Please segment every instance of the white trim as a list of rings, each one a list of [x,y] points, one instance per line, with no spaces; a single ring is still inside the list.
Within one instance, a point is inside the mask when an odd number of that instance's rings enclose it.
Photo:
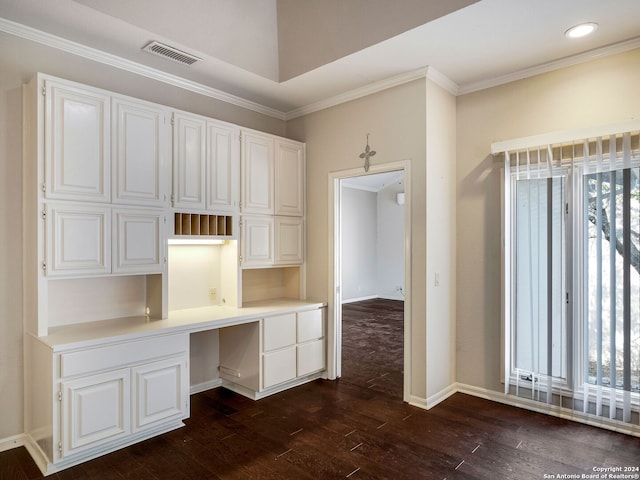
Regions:
[[[0,18],[0,31],[32,41],[91,60],[136,74],[199,94],[282,120],[286,120],[286,114],[283,112],[193,81],[163,71],[90,47],[2,18]]]
[[[625,41],[561,59],[532,67],[508,74],[480,81],[465,84],[459,87],[457,95],[462,95],[479,91],[535,76],[568,67],[576,65],[600,58],[625,52],[640,47],[640,37]]]
[[[408,400],[408,404],[421,409],[427,410],[427,400],[424,398],[412,395],[411,395]]]
[[[612,135],[626,132],[630,132],[640,130],[640,116],[629,120],[608,124],[588,127],[584,128],[552,132],[502,141],[495,142],[491,144],[491,154],[498,154],[542,146],[559,144]]]
[[[458,84],[457,84],[432,66],[427,67],[427,72],[426,77],[434,83],[446,90],[448,92],[455,96],[459,95],[460,88]]]
[[[45,475],[49,474],[47,473],[49,462],[48,458],[40,446],[33,438],[31,435],[26,435],[25,433],[24,445],[27,451],[40,471]]]
[[[222,386],[223,382],[221,378],[211,380],[190,386],[190,395],[193,395]]]
[[[25,445],[26,441],[26,434],[20,434],[12,436],[0,439],[0,452],[2,452]]]
[[[424,67],[419,69],[404,73],[385,79],[368,84],[364,86],[308,105],[289,111],[285,114],[285,120],[290,120],[301,116],[306,115],[354,100],[397,86],[419,79],[427,77],[429,67]]]
[[[328,275],[327,342],[327,370],[328,378],[332,380],[341,375],[341,324],[338,320],[341,316],[341,294],[338,290],[340,286],[339,272],[340,264],[340,224],[339,213],[340,195],[339,180],[366,174],[361,167],[346,170],[328,173],[328,218],[327,239],[329,247],[328,260],[329,269]],[[404,299],[404,350],[403,401],[411,402],[411,333],[412,329],[411,278],[411,266],[412,262],[411,251],[411,160],[402,160],[393,162],[371,165],[368,174],[373,174],[400,170],[404,170],[405,182],[405,194],[407,199],[404,211],[405,264],[404,268],[405,282],[405,292],[409,292]]]
[[[426,408],[430,409],[437,405],[451,396],[457,392],[457,389],[455,388],[455,384],[452,384],[442,390],[431,396],[426,399]]]

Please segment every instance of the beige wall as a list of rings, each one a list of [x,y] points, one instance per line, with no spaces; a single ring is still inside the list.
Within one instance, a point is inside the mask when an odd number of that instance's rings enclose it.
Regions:
[[[591,126],[627,120],[640,116],[640,48],[633,51],[597,60],[479,92],[457,97],[457,320],[457,357],[456,380],[461,383],[498,391],[503,388],[500,382],[500,337],[501,315],[500,277],[501,254],[500,245],[501,220],[500,205],[500,159],[494,160],[489,153],[492,142],[537,134]]]
[[[22,152],[22,100],[21,85],[31,79],[38,71],[143,99],[216,118],[270,133],[282,135],[285,131],[285,123],[279,120],[139,76],[4,34],[0,34],[0,141],[0,413],[0,441],[23,433],[22,304],[22,176],[21,172]]]
[[[426,80],[419,80],[293,120],[287,123],[287,136],[305,141],[307,145],[307,289],[308,297],[328,302],[328,254],[329,250],[328,225],[328,173],[361,168],[364,162],[358,156],[364,149],[368,132],[370,146],[378,153],[371,159],[373,164],[387,163],[407,159],[411,161],[411,178],[406,178],[407,183],[411,182],[412,234],[412,309],[413,329],[412,394],[424,399],[426,390],[425,353],[425,268],[426,260],[425,223],[426,213],[425,209],[426,149],[425,141],[426,121],[425,107],[426,101]]]

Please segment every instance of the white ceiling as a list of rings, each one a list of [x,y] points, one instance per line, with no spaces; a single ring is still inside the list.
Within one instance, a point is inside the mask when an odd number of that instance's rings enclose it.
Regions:
[[[84,46],[166,74],[267,108],[288,118],[336,103],[353,95],[423,75],[426,69],[455,93],[465,93],[603,55],[640,47],[640,0],[480,0],[364,0],[216,0],[75,0],[0,0],[0,30],[32,39],[38,37],[27,26],[50,35],[35,39],[43,43]],[[164,41],[202,57],[203,61],[188,67],[142,52],[141,48],[152,40]],[[565,38],[564,31],[571,26],[584,21],[596,21],[600,26],[593,36],[572,40]],[[309,13],[303,20],[299,9],[302,3]],[[333,6],[331,10],[318,10],[319,5]],[[326,33],[321,39],[318,23]]]

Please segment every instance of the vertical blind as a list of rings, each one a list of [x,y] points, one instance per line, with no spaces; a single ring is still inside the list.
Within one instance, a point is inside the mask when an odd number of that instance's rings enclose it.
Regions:
[[[505,394],[548,404],[573,416],[579,412],[586,421],[606,418],[614,429],[619,423],[639,435],[640,351],[640,128],[636,121],[635,129],[555,143],[532,144],[532,139],[496,144],[494,153],[502,152],[505,159],[504,208],[504,242]]]

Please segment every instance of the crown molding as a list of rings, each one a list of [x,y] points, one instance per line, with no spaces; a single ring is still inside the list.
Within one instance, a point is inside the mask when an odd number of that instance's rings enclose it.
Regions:
[[[459,94],[460,86],[430,65],[427,69],[427,78],[447,91],[456,97]]]
[[[428,67],[423,67],[418,69],[375,82],[373,82],[363,87],[354,89],[344,93],[313,103],[290,111],[286,113],[285,120],[289,120],[315,112],[369,95],[400,85],[419,79],[427,77]]]
[[[466,84],[460,86],[457,94],[460,95],[471,93],[531,77],[537,75],[572,66],[608,56],[625,52],[636,48],[640,48],[640,36],[629,40],[589,51],[581,54],[575,55],[522,70],[505,75]]]
[[[209,97],[246,109],[282,120],[286,119],[285,113],[281,111],[262,105],[202,84],[137,63],[115,55],[56,36],[0,17],[0,31],[91,60],[152,79],[157,81]]]

